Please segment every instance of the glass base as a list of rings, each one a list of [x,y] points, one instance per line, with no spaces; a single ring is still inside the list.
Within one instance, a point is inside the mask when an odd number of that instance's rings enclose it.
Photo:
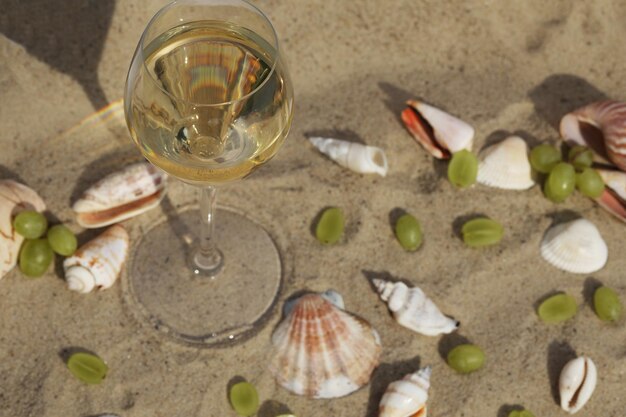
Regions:
[[[127,273],[126,286],[132,302],[153,327],[180,342],[207,347],[244,340],[262,327],[276,300],[281,286],[281,263],[277,247],[266,231],[259,225],[247,217],[227,209],[221,208],[215,211],[215,240],[223,255],[223,265],[217,274],[213,276],[195,273],[188,262],[197,240],[195,233],[199,228],[200,216],[198,210],[188,210],[159,223],[144,233],[142,239],[133,247]]]

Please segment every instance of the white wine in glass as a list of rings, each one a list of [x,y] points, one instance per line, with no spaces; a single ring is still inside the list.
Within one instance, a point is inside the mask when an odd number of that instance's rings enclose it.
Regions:
[[[281,284],[281,265],[276,246],[266,231],[251,219],[231,210],[215,209],[215,186],[244,178],[275,155],[288,133],[292,119],[293,91],[273,27],[269,21],[258,9],[243,0],[181,0],[166,6],[153,17],[143,34],[130,67],[125,93],[125,114],[133,141],[149,161],[169,174],[200,189],[200,214],[190,209],[151,228],[136,247],[129,270],[128,289],[133,301],[155,327],[183,342],[208,346],[240,339],[259,327],[276,299]],[[200,230],[198,238],[191,246],[181,236],[190,230]],[[202,227],[194,226],[201,221]]]

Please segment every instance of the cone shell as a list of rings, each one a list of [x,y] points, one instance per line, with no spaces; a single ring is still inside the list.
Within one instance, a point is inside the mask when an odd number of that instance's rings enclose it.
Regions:
[[[402,380],[392,382],[384,393],[380,403],[378,417],[427,417],[427,411],[426,404],[428,397],[428,390],[430,386],[431,367],[426,367],[414,373],[406,375]]]
[[[464,149],[471,151],[474,134],[474,128],[467,123],[439,109],[419,101],[409,100],[407,103],[407,108],[402,112],[401,117],[405,125],[416,141],[437,159],[446,159],[451,157],[451,154]]]
[[[541,253],[544,259],[559,269],[569,272],[583,274],[595,272],[604,267],[608,258],[608,248],[595,225],[586,219],[578,219],[569,222],[556,225],[548,229],[541,244]]]
[[[591,147],[598,156],[600,161],[607,159],[623,171],[626,171],[626,103],[615,101],[603,101],[590,104],[566,115],[562,119],[560,125],[561,136],[567,141]],[[581,122],[594,126],[601,131],[602,137],[598,140],[589,132],[584,132],[581,128]]]
[[[82,293],[87,293],[95,289],[103,289],[111,287],[117,280],[128,254],[129,244],[129,237],[123,225],[113,225],[103,233],[78,249],[73,256],[66,258],[63,264],[65,272],[65,278],[69,289]]]
[[[12,180],[0,180],[0,279],[14,267],[17,263],[20,248],[23,242],[24,238],[13,229],[13,218],[20,212],[26,210],[34,210],[42,213],[46,208],[45,203],[35,191],[24,185]]]
[[[532,173],[531,166],[528,159],[528,148],[526,142],[521,138],[517,136],[511,136],[501,142],[493,145],[484,150],[481,156],[477,177],[477,181],[482,184],[497,188],[516,190],[524,190],[532,187],[535,183],[532,177]]]
[[[288,306],[285,318],[277,327],[272,337],[273,351],[269,368],[279,384],[288,390],[296,394],[314,398],[333,398],[347,395],[369,382],[374,368],[378,365],[381,352],[381,343],[377,333],[368,322],[345,311],[331,302],[333,298],[315,293],[303,295]]]
[[[157,206],[164,196],[167,176],[148,162],[140,162],[129,166],[117,172],[108,175],[88,189],[79,200],[75,202],[72,208],[77,215],[77,223],[86,228],[97,228],[113,224],[135,216]]]
[[[427,297],[421,289],[417,287],[410,288],[405,284],[401,282],[392,282],[378,279],[374,279],[373,283],[377,290],[382,300],[386,302],[396,321],[401,325],[421,334],[429,336],[435,336],[450,333],[458,328],[459,322],[441,313],[441,312],[431,299]]]
[[[316,137],[312,137],[308,139],[319,151],[327,156],[338,164],[355,172],[360,173],[374,173],[382,176],[386,176],[388,169],[388,164],[386,156],[383,150],[379,148],[358,143],[329,138]]]
[[[589,400],[595,388],[597,380],[597,370],[595,365],[591,359],[587,357],[579,357],[568,362],[562,370],[559,379],[559,387],[561,408],[568,413],[573,414],[580,410]]]

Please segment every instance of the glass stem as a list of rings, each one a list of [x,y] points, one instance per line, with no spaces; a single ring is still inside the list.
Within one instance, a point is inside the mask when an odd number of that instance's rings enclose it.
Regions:
[[[205,186],[200,188],[199,192],[200,210],[202,224],[199,245],[193,253],[192,264],[195,273],[199,275],[215,276],[221,269],[223,265],[223,256],[220,250],[216,247],[214,232],[214,218],[216,203],[216,197],[217,191],[215,187],[209,186]]]

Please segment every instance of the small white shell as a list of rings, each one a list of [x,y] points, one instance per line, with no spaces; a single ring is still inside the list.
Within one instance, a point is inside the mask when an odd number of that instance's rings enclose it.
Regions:
[[[569,272],[583,274],[595,272],[604,267],[608,258],[608,248],[595,225],[586,219],[578,219],[573,221],[556,225],[547,230],[541,244],[541,254],[544,259],[557,268]]]
[[[12,180],[0,180],[0,279],[16,265],[20,248],[23,242],[24,238],[14,230],[12,222],[15,215],[24,210],[35,210],[42,213],[46,208],[45,203],[35,191],[24,185]]]
[[[77,214],[77,223],[86,228],[97,228],[113,224],[137,215],[157,206],[165,194],[165,188],[167,176],[148,162],[140,162],[128,166],[103,178],[87,190],[79,200],[75,202],[72,208]]]
[[[532,177],[531,166],[528,159],[528,148],[526,142],[521,138],[517,136],[510,136],[504,140],[485,149],[482,154],[478,170],[477,181],[482,184],[497,188],[516,190],[524,190],[532,187],[535,183]]]
[[[375,173],[384,177],[387,173],[388,169],[388,164],[386,156],[383,150],[377,147],[368,146],[358,143],[329,138],[316,137],[312,137],[308,139],[318,150],[340,165],[353,171],[360,173]]]
[[[602,178],[606,186],[605,190],[601,196],[594,200],[604,209],[623,222],[626,222],[626,173],[621,171],[601,169],[596,169],[596,170]]]
[[[586,357],[579,357],[568,362],[562,370],[560,375],[559,384],[560,398],[561,408],[567,412],[573,414],[580,410],[589,400],[595,388],[597,380],[597,373],[596,366],[590,358]]]
[[[431,367],[426,367],[414,373],[406,375],[402,380],[396,381],[391,383],[386,390],[381,400],[379,408],[379,417],[426,417],[427,413],[426,403],[428,398],[428,390],[430,386]]]
[[[459,322],[441,313],[441,312],[431,299],[427,297],[419,287],[410,288],[405,284],[401,282],[392,282],[374,278],[373,283],[377,290],[382,300],[386,302],[396,321],[401,325],[424,335],[431,336],[450,333],[458,328]]]
[[[102,289],[111,287],[118,277],[128,254],[129,242],[129,236],[122,225],[113,225],[103,233],[79,248],[74,255],[65,259],[63,263],[66,281],[69,289],[82,293],[88,293],[95,288]]]

